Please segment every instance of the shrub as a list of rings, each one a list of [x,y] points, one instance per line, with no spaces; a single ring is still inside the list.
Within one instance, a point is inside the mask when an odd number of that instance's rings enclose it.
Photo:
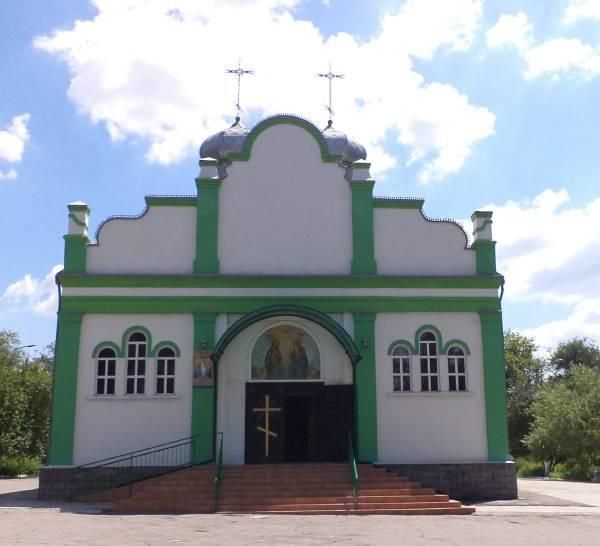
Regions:
[[[557,464],[549,477],[568,480],[581,481],[590,481],[594,473],[594,467],[571,461],[569,461],[563,464]]]
[[[2,457],[0,460],[0,475],[11,476],[17,476],[23,474],[29,475],[38,473],[41,465],[40,461],[38,459],[29,457]]]
[[[544,477],[544,464],[540,462],[533,461],[529,459],[525,458],[517,458],[516,462],[517,468],[517,475],[520,477]]]

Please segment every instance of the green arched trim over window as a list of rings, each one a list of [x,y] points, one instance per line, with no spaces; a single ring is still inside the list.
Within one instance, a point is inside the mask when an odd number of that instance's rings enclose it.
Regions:
[[[251,325],[262,320],[282,316],[290,316],[302,318],[313,322],[321,326],[331,333],[342,346],[350,359],[353,367],[362,357],[354,341],[348,333],[335,321],[327,315],[308,307],[292,305],[274,305],[251,312],[243,316],[232,325],[219,340],[216,345],[211,356],[212,360],[217,363],[231,341],[240,333]]]
[[[457,339],[452,339],[445,344],[443,348],[443,354],[447,354],[449,349],[453,346],[457,346],[461,347],[464,351],[466,355],[470,355],[470,350],[468,346],[464,341]]]
[[[164,348],[171,348],[174,352],[176,357],[181,357],[181,352],[179,348],[175,343],[168,341],[162,341],[155,345],[149,353],[149,357],[153,357],[157,356],[159,351]]]
[[[253,145],[262,132],[276,125],[284,124],[289,125],[294,125],[305,129],[316,141],[320,149],[322,161],[328,163],[337,163],[342,160],[342,155],[330,155],[327,145],[323,136],[318,128],[310,122],[300,117],[289,115],[277,115],[266,119],[256,125],[249,134],[245,142],[242,152],[229,154],[229,159],[233,161],[248,161],[251,155]]]
[[[151,352],[152,342],[152,337],[150,331],[144,326],[137,325],[129,328],[125,331],[122,337],[122,351],[125,355],[125,350],[130,336],[136,332],[140,332],[145,335],[147,340],[148,354],[152,353]]]
[[[415,348],[419,348],[419,343],[420,337],[424,332],[429,331],[433,332],[435,334],[438,351],[438,355],[443,353],[442,349],[443,345],[442,336],[440,331],[437,327],[427,324],[422,326],[416,331],[415,336]]]
[[[404,346],[408,349],[411,354],[416,354],[417,352],[415,348],[412,343],[407,340],[403,339],[399,339],[392,342],[389,347],[387,353],[388,355],[392,355],[392,354],[396,347],[400,346]]]
[[[106,348],[114,349],[117,358],[123,357],[123,351],[116,343],[108,341],[103,341],[105,342],[101,342],[94,347],[92,354],[92,358],[97,358],[100,351]]]

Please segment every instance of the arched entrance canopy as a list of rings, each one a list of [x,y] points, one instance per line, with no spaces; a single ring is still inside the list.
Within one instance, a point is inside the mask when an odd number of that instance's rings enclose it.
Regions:
[[[256,322],[266,319],[281,316],[291,316],[303,318],[313,322],[321,326],[331,333],[343,347],[353,366],[357,364],[362,357],[354,341],[342,326],[327,315],[323,313],[307,307],[294,305],[274,305],[256,310],[245,315],[235,322],[218,341],[212,353],[211,358],[216,365],[229,343],[239,334],[245,329]]]

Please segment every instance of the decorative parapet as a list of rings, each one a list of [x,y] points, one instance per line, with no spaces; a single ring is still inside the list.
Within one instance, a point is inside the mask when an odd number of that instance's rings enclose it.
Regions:
[[[482,240],[486,240],[490,241],[493,240],[492,233],[492,211],[475,211],[471,217],[473,224],[473,235],[474,241]]]
[[[68,215],[68,235],[75,235],[88,236],[88,225],[90,209],[86,203],[82,202],[73,202],[68,205],[69,214]]]

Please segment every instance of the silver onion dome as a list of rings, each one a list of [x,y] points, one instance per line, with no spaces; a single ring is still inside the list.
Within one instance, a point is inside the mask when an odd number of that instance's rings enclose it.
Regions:
[[[210,136],[202,143],[199,153],[201,158],[212,158],[221,160],[226,159],[230,153],[237,153],[241,152],[243,148],[250,130],[241,123],[239,116],[236,116],[235,121],[230,127],[224,130]]]
[[[210,136],[203,142],[200,148],[200,158],[212,158],[220,160],[227,160],[230,154],[241,152],[251,131],[242,124],[238,115],[233,125],[226,129]],[[327,127],[320,131],[326,144],[328,153],[332,155],[341,156],[344,163],[352,163],[359,160],[365,160],[367,155],[364,147],[343,132],[333,128],[332,120],[328,121]],[[306,123],[307,121],[297,116],[281,115],[285,117],[299,119]]]

